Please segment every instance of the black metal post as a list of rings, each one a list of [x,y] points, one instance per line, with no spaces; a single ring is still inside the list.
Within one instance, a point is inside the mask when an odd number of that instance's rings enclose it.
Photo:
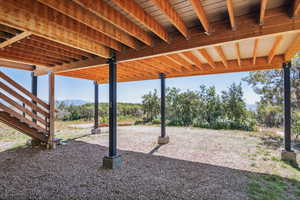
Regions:
[[[116,59],[115,54],[116,53],[112,52],[112,56],[108,59],[109,69],[109,157],[113,157],[117,155],[117,106],[117,82],[116,77],[117,79]]]
[[[37,96],[37,91],[38,77],[34,75],[34,72],[32,72],[31,75],[32,79],[31,86],[31,91],[34,96]],[[35,114],[36,116],[37,113],[34,109],[32,110],[33,114]],[[37,123],[36,119],[32,119],[33,122],[36,123]],[[33,104],[38,104],[34,101],[32,101]]]
[[[290,73],[291,63],[290,61],[288,62],[283,64],[284,78],[284,132],[285,146],[285,150],[287,151],[291,151],[291,92]]]
[[[95,80],[94,85],[94,127],[96,130],[99,126],[99,102],[98,104],[99,100],[99,86],[97,82]]]
[[[166,136],[165,119],[165,74],[161,73],[160,72],[161,86],[161,103],[160,107],[161,113],[161,137],[165,137]]]

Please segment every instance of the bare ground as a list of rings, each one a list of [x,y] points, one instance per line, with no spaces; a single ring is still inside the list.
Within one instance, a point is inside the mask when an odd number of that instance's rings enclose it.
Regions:
[[[160,127],[142,126],[132,126],[130,127],[119,127],[118,132],[118,147],[123,159],[123,164],[121,168],[116,170],[106,170],[102,168],[102,158],[107,155],[108,137],[107,128],[103,128],[101,135],[88,136],[69,141],[66,145],[61,145],[51,151],[27,147],[4,151],[0,152],[0,199],[198,199],[220,199],[224,200],[249,199],[248,184],[253,176],[258,177],[268,174],[274,174],[284,180],[300,178],[299,171],[284,167],[282,163],[278,161],[281,141],[270,137],[266,138],[254,137],[246,133],[238,131],[218,131],[202,129],[180,128],[168,128],[167,133],[170,137],[170,143],[162,146],[157,146],[157,138],[160,132]],[[71,134],[88,134],[91,130],[86,128],[78,129],[67,129],[61,128],[60,134],[67,132]],[[292,199],[298,199],[292,192],[286,195]]]

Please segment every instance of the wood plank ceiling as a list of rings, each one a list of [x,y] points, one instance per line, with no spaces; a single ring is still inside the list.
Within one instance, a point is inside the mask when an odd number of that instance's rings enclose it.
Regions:
[[[109,57],[112,50],[117,51],[118,69],[118,81],[132,81],[154,79],[158,78],[158,73],[165,73],[167,77],[174,77],[209,74],[279,68],[284,61],[292,58],[300,47],[299,31],[300,23],[298,15],[300,8],[300,4],[298,0],[290,2],[282,0],[148,0],[27,0],[0,0],[0,59],[4,60],[1,65],[13,66],[7,61],[15,61],[26,64],[35,65],[34,69],[38,76],[52,71],[59,75],[88,79],[104,83],[108,82],[108,68],[105,59]]]

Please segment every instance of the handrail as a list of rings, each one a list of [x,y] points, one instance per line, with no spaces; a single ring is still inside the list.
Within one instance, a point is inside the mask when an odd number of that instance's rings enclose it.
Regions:
[[[32,112],[32,111],[27,109],[21,105],[16,102],[12,99],[0,92],[0,98],[1,98],[11,105],[18,109],[24,113],[28,114],[29,116],[46,126],[48,126],[48,123],[43,119],[37,115]]]
[[[25,117],[24,117],[20,114],[13,110],[1,103],[0,104],[0,109],[4,110],[6,112],[22,121],[23,121],[32,127],[33,127],[39,131],[40,132],[44,133],[46,132],[46,128],[43,128],[33,122],[29,120]]]
[[[47,112],[44,110],[43,110],[35,104],[30,101],[19,94],[9,87],[5,85],[5,84],[0,81],[0,88],[4,90],[10,94],[11,95],[18,99],[22,102],[29,106],[36,111],[42,114],[46,117],[49,117],[49,112]]]
[[[22,86],[3,73],[4,72],[0,71],[0,78],[4,79],[6,81],[16,88],[20,91],[27,95],[29,97],[34,101],[41,105],[48,110],[51,109],[48,107],[50,107],[49,105],[39,98],[35,96],[30,92]]]
[[[36,129],[40,132],[47,133],[49,134],[50,120],[50,105],[46,103],[34,95],[26,89],[6,75],[0,71],[0,87],[4,92],[0,91],[0,98],[5,102],[0,104],[0,109],[17,118],[21,121],[26,123],[30,126]],[[27,114],[32,120],[28,119]],[[7,82],[3,82],[3,80]],[[25,107],[28,106],[28,108]]]

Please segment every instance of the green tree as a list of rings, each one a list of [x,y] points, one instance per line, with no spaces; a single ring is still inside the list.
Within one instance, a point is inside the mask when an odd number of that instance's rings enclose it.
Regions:
[[[243,99],[243,94],[241,82],[238,86],[234,83],[229,87],[228,91],[222,91],[222,100],[225,112],[228,119],[236,121],[245,120],[246,118],[247,113],[246,104]]]
[[[155,89],[153,93],[151,91],[147,94],[142,97],[142,106],[143,112],[145,115],[145,120],[148,121],[152,121],[156,118],[158,117],[160,110],[160,100],[157,94],[157,90]]]

